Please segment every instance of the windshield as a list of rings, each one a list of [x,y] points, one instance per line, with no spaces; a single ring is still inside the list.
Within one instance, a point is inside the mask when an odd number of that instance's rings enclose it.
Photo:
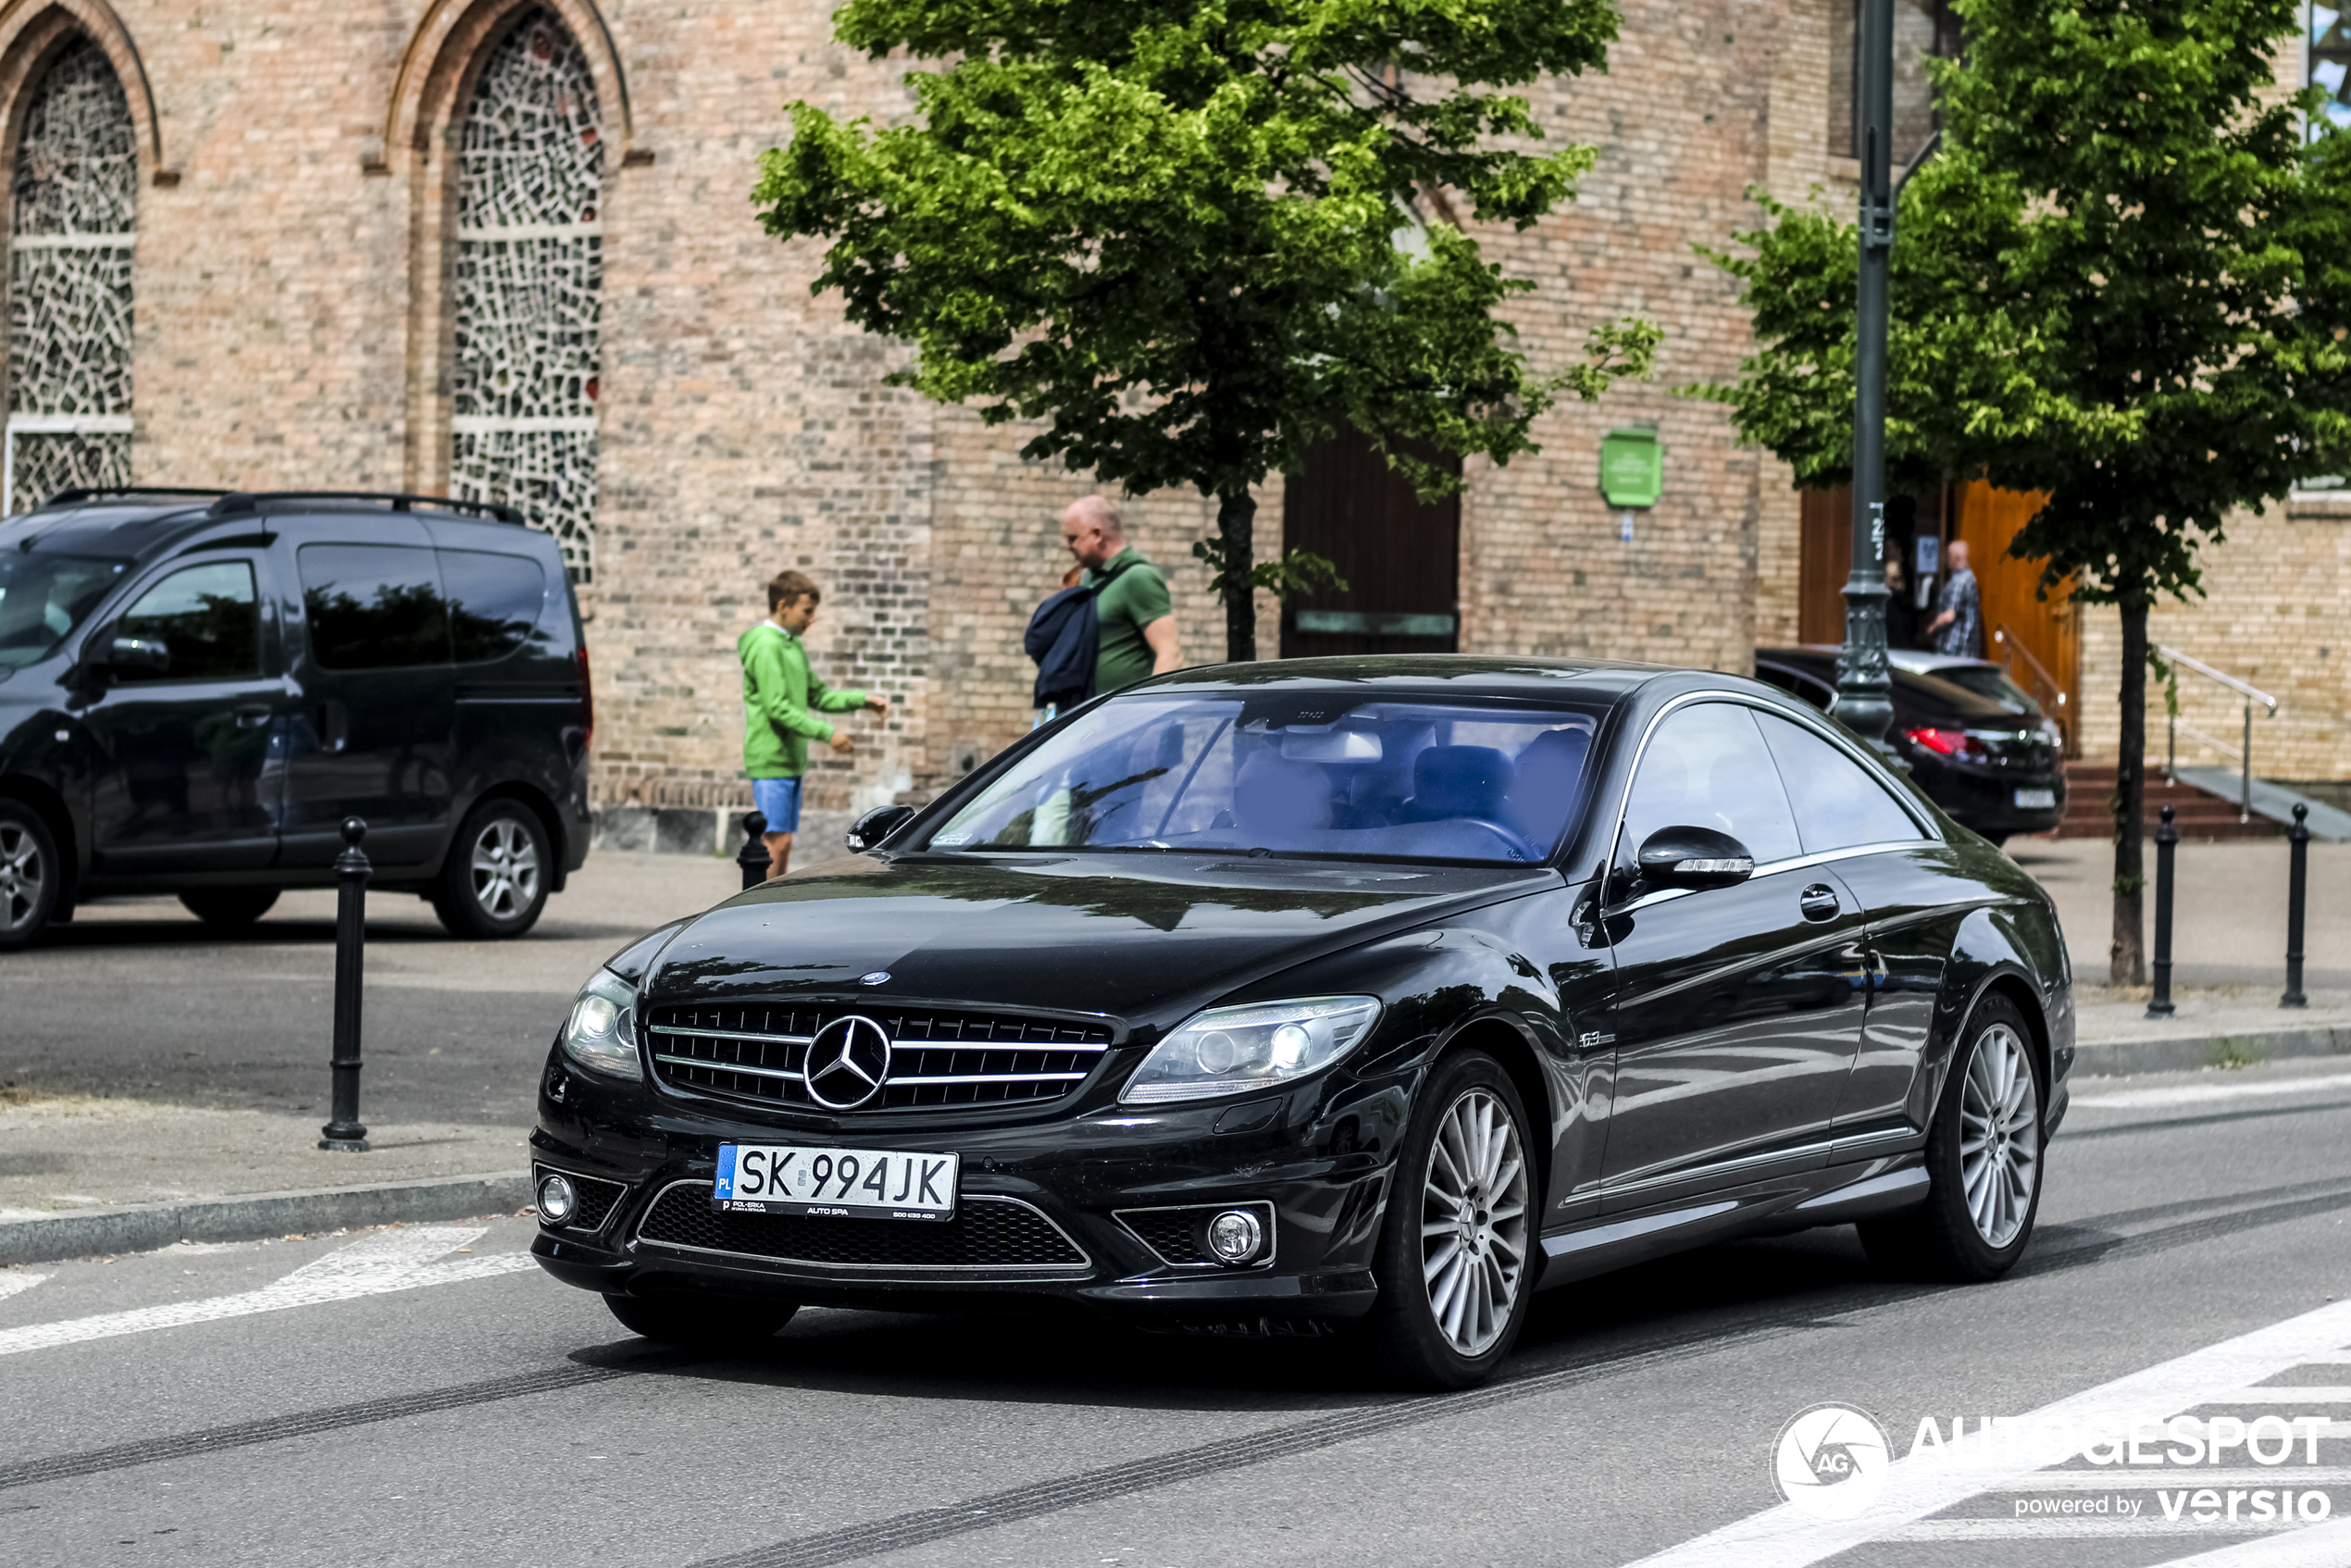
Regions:
[[[933,850],[1224,851],[1525,864],[1542,862],[1574,825],[1597,714],[1475,702],[1365,700],[1354,692],[1290,691],[1274,695],[1141,695],[1115,700],[1077,718],[987,789],[929,838]]]
[[[0,666],[20,669],[45,658],[88,616],[129,564],[123,561],[32,554],[11,550],[0,554]]]

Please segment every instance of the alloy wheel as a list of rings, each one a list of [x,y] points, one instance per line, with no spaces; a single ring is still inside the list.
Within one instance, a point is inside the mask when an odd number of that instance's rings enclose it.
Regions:
[[[19,931],[36,915],[45,883],[46,870],[38,842],[26,828],[17,823],[0,822],[0,931]]]
[[[2037,1087],[2022,1039],[2007,1024],[1994,1024],[1979,1038],[1961,1089],[1959,1153],[1964,1198],[1976,1231],[1996,1251],[2013,1242],[2030,1213],[2037,1185],[2041,1139]]]
[[[480,908],[495,920],[512,920],[529,910],[538,896],[540,874],[539,855],[535,842],[523,824],[510,816],[497,816],[484,826],[472,850],[471,871],[474,898]]]
[[[1443,1114],[1432,1145],[1422,1204],[1421,1244],[1424,1278],[1429,1305],[1438,1331],[1456,1354],[1474,1359],[1491,1350],[1508,1326],[1524,1280],[1526,1256],[1528,1172],[1519,1129],[1501,1100],[1482,1087],[1465,1090]]]

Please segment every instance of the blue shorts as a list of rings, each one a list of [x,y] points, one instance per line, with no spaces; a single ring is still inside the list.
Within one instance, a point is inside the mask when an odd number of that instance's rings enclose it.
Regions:
[[[753,778],[753,806],[766,817],[766,833],[790,833],[796,831],[799,820],[802,779],[798,778]]]

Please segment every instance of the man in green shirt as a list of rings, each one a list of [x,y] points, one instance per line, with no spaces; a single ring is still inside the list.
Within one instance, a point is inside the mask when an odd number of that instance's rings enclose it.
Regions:
[[[1106,497],[1097,494],[1081,498],[1063,511],[1060,520],[1065,545],[1087,573],[1086,583],[1094,589],[1099,640],[1093,692],[1100,696],[1182,666],[1177,628],[1167,586],[1158,570],[1125,541],[1120,510]]]
[[[889,699],[857,691],[832,691],[812,674],[802,639],[817,612],[822,593],[804,574],[787,570],[767,584],[769,616],[743,632],[737,646],[743,672],[746,716],[744,755],[756,808],[767,818],[763,841],[769,853],[771,880],[785,875],[799,816],[801,788],[810,740],[826,744],[844,757],[853,751],[853,738],[816,715],[868,710],[886,716]]]

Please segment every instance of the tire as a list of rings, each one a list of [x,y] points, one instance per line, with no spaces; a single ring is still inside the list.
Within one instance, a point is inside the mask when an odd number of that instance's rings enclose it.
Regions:
[[[482,803],[470,812],[451,841],[432,900],[438,917],[451,935],[468,940],[511,939],[525,934],[536,924],[545,905],[551,853],[545,828],[534,813],[519,801],[501,797]]]
[[[47,826],[31,807],[14,799],[0,798],[0,952],[24,947],[36,939],[56,913],[64,867]]]
[[[1926,1201],[1914,1210],[1858,1225],[1860,1238],[1873,1263],[1902,1276],[1964,1283],[1996,1280],[2014,1267],[2031,1240],[2045,1176],[2046,1092],[2031,1045],[2033,1036],[2020,1009],[2004,995],[1984,997],[1968,1022],[1931,1125],[1924,1162],[1931,1179]]]
[[[640,1297],[608,1294],[603,1298],[614,1316],[634,1334],[664,1343],[717,1350],[751,1350],[774,1336],[797,1313],[797,1304],[681,1294]]]
[[[1497,1060],[1482,1052],[1467,1051],[1441,1059],[1425,1087],[1398,1159],[1374,1262],[1381,1293],[1360,1331],[1383,1374],[1408,1388],[1442,1390],[1472,1387],[1487,1380],[1506,1359],[1524,1321],[1534,1284],[1532,1263],[1540,1204],[1525,1113],[1514,1086]]]
[[[227,888],[193,890],[180,894],[181,903],[207,925],[227,929],[241,929],[250,927],[277,902],[280,890],[273,888]]]

